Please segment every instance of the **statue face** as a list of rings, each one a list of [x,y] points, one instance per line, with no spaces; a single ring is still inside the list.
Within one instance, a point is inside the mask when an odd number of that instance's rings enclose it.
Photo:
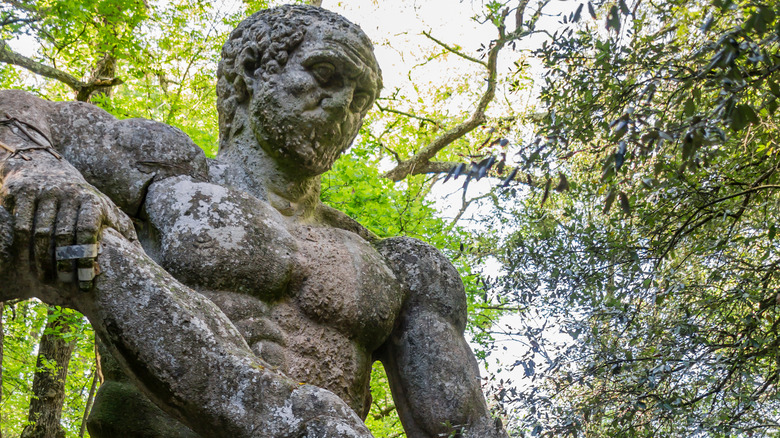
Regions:
[[[292,54],[281,71],[255,83],[250,106],[250,126],[260,145],[283,166],[304,176],[318,175],[328,170],[341,153],[345,151],[357,135],[363,118],[377,97],[381,82],[377,65],[371,48],[355,32],[324,25],[317,25],[307,30],[306,38]]]

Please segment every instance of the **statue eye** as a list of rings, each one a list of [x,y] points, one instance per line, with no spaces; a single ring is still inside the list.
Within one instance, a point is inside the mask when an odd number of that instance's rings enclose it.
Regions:
[[[351,106],[354,111],[358,112],[362,112],[366,110],[371,100],[370,95],[364,92],[356,92],[353,96]]]
[[[333,76],[335,72],[335,67],[331,64],[326,62],[322,62],[313,65],[310,69],[313,75],[317,81],[324,84],[330,81]]]

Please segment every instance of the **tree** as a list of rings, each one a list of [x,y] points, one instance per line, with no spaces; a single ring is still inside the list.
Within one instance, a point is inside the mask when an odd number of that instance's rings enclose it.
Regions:
[[[65,382],[71,357],[76,345],[76,340],[73,336],[71,324],[67,314],[63,314],[61,309],[49,308],[47,315],[47,322],[40,341],[39,350],[32,388],[33,394],[30,404],[28,419],[29,423],[24,429],[21,436],[25,438],[57,438],[65,436],[65,432],[60,425],[62,409],[65,398]]]
[[[507,274],[503,279],[504,294],[565,335],[556,339],[532,325],[514,334],[528,344],[528,352],[514,364],[535,380],[530,389],[505,395],[527,410],[521,428],[533,434],[620,436],[766,436],[778,433],[778,315],[778,256],[776,242],[778,171],[776,110],[780,30],[777,2],[583,2],[561,17],[560,28],[539,52],[548,70],[541,96],[545,112],[528,161],[540,175],[560,179],[562,195],[528,192],[512,187],[499,195],[504,202],[495,221],[512,227],[500,252]]]

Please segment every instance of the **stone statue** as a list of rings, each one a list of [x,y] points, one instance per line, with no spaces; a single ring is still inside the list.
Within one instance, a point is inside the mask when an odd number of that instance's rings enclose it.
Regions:
[[[412,238],[378,239],[353,219],[319,202],[320,176],[352,142],[382,83],[370,41],[354,23],[317,7],[285,6],[257,12],[239,25],[226,42],[218,72],[218,99],[221,141],[217,160],[209,160],[179,129],[142,119],[118,120],[92,105],[75,102],[47,102],[20,91],[0,91],[0,174],[4,210],[0,208],[0,299],[38,297],[47,302],[76,308],[88,317],[116,365],[107,369],[90,424],[92,437],[371,437],[363,422],[370,405],[369,379],[372,362],[381,360],[387,371],[396,407],[409,437],[464,436],[485,438],[506,436],[500,422],[491,418],[481,391],[477,363],[465,339],[466,303],[462,282],[453,266],[433,247]]]

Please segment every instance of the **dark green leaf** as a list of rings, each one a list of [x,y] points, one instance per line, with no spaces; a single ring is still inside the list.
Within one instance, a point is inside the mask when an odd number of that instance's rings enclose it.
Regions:
[[[625,193],[621,191],[619,194],[619,198],[620,204],[622,210],[626,215],[630,215],[631,213],[631,208],[628,197]]]
[[[453,175],[453,179],[457,180],[458,177],[462,174],[466,167],[466,163],[459,163],[456,167],[454,172]]]
[[[604,207],[602,211],[603,214],[608,214],[610,210],[615,199],[616,193],[614,189],[610,189],[607,194],[604,203]]]
[[[618,7],[613,5],[610,9],[607,18],[606,22],[606,26],[607,30],[612,29],[619,33],[621,24],[620,21],[620,17]]]
[[[694,115],[696,107],[695,103],[693,99],[694,98],[690,98],[686,100],[684,104],[684,108],[683,112],[685,117],[690,117]]]
[[[456,165],[453,165],[448,172],[443,182],[445,183],[451,178],[457,167]]]
[[[515,167],[510,173],[508,177],[503,181],[502,186],[505,187],[512,181],[513,181],[518,172],[519,168],[520,167]]]
[[[707,32],[708,32],[714,23],[714,17],[712,14],[708,14],[705,20],[701,26],[701,30],[706,33]]]
[[[563,192],[569,190],[570,186],[568,181],[566,177],[563,173],[559,173],[559,182],[555,188],[556,192]]]
[[[544,188],[543,196],[541,201],[541,205],[543,206],[548,198],[549,196],[551,185],[552,180],[548,178]]]
[[[584,4],[580,4],[576,10],[573,16],[573,21],[575,22],[579,22],[581,18],[581,14],[584,6]]]
[[[766,81],[768,85],[770,90],[775,96],[780,97],[780,87],[776,81],[770,79]]]
[[[616,140],[620,139],[628,130],[628,126],[629,122],[625,119],[620,119],[614,124],[613,137]]]
[[[626,3],[625,4],[625,0],[619,0],[619,4],[620,10],[624,15],[629,15],[630,13],[630,11]]]
[[[615,169],[616,171],[620,169],[624,162],[626,151],[626,142],[622,139],[619,144],[618,149],[615,154]]]
[[[755,123],[758,119],[757,115],[751,106],[747,104],[740,104],[735,107],[731,117],[731,128],[735,131],[739,131],[741,130],[751,123]]]

